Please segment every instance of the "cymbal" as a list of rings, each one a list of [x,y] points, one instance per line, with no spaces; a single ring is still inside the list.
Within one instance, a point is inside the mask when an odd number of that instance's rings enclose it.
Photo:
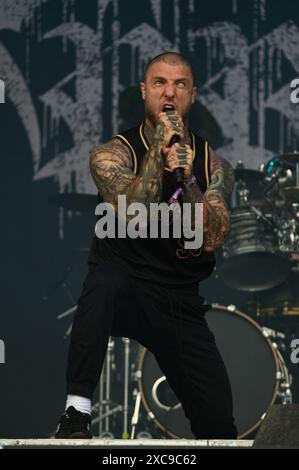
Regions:
[[[293,187],[288,187],[282,188],[282,192],[286,198],[288,202],[294,203],[298,203],[299,201],[299,186],[291,186]]]
[[[286,162],[291,163],[299,163],[299,153],[298,151],[294,151],[294,152],[283,154],[278,156],[279,159]]]
[[[241,168],[236,168],[235,170],[234,168],[235,178],[237,180],[245,180],[243,181],[250,180],[259,181],[264,179],[266,175],[262,172],[258,170]]]
[[[81,212],[90,212],[94,213],[97,202],[97,196],[92,194],[68,193],[63,193],[61,194],[57,194],[50,197],[50,202],[63,208],[69,210]]]

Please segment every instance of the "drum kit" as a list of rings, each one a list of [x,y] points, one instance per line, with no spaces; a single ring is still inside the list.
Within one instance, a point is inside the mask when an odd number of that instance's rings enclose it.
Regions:
[[[226,284],[236,289],[248,292],[260,292],[281,285],[288,277],[291,270],[298,270],[299,262],[299,153],[295,152],[276,157],[266,164],[261,166],[261,171],[245,169],[240,161],[235,170],[236,185],[231,204],[231,231],[220,254],[217,266],[218,272]]]
[[[246,314],[233,305],[213,304],[206,317],[226,366],[232,387],[236,424],[239,431],[239,438],[247,438],[258,428],[269,407],[274,403],[292,404],[292,377],[289,364],[288,337],[283,327],[277,331],[277,319],[299,318],[299,151],[274,157],[258,170],[246,169],[240,161],[235,169],[235,189],[230,202],[231,218],[231,231],[222,249],[217,253],[216,275],[228,288],[251,296]],[[99,386],[99,400],[93,408],[93,425],[97,425],[99,437],[148,438],[195,438],[181,405],[169,386],[152,353],[127,338],[111,338]],[[86,199],[83,203],[88,205],[92,202]]]

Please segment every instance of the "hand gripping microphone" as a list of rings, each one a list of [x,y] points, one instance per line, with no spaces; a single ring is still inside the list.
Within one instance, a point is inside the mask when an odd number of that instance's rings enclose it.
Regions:
[[[178,187],[183,188],[184,188],[184,169],[179,167],[174,170],[174,176]],[[167,146],[169,148],[176,143],[178,143],[180,140],[181,139],[179,135],[178,134],[174,134],[176,135],[173,135],[169,142]],[[167,114],[172,115],[172,111],[166,111]]]

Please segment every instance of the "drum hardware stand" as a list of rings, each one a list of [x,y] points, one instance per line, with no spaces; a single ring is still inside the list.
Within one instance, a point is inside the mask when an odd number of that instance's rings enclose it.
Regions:
[[[135,401],[135,406],[134,411],[131,422],[131,434],[130,439],[134,439],[135,437],[135,433],[136,427],[138,423],[139,419],[140,406],[141,402],[141,392],[137,392],[136,388],[133,392],[133,396],[134,394],[136,396]]]
[[[122,437],[123,439],[127,439],[129,438],[128,429],[128,400],[129,378],[129,365],[130,343],[130,339],[128,338],[123,338],[124,348],[124,393],[123,416],[123,430]]]
[[[273,229],[274,232],[277,232],[277,228],[276,225],[263,214],[262,211],[261,211],[254,206],[251,206],[251,210],[257,215],[257,218],[262,220]]]
[[[75,312],[77,308],[77,306],[75,303],[75,299],[66,281],[68,277],[72,270],[72,266],[68,266],[64,272],[63,273],[61,280],[53,286],[52,287],[48,292],[48,293],[44,295],[43,300],[46,301],[52,296],[57,289],[61,287],[65,292],[68,298],[73,306],[60,314],[57,318],[59,320]],[[71,331],[72,325],[72,323],[68,328],[64,336],[65,340],[69,335]]]
[[[129,439],[128,426],[128,412],[129,408],[128,404],[129,394],[129,386],[130,364],[129,358],[130,352],[130,338],[122,338],[124,345],[124,387],[123,404],[117,404],[111,400],[111,380],[112,376],[111,372],[115,367],[113,360],[113,354],[115,345],[115,341],[110,338],[109,339],[106,357],[99,384],[98,418],[93,419],[92,424],[99,423],[99,437],[105,437],[114,438],[115,436],[110,431],[110,417],[119,412],[122,412],[123,416],[123,424],[122,439]],[[93,407],[94,412],[98,407]]]
[[[64,271],[61,279],[57,283],[53,285],[51,289],[44,295],[43,300],[46,301],[51,297],[58,288],[62,287],[70,301],[73,305],[75,304],[75,300],[68,285],[66,281],[73,268],[70,266],[68,266],[65,271]]]
[[[133,393],[133,397],[135,397],[135,405],[133,415],[131,421],[131,434],[130,439],[135,439],[135,435],[136,427],[138,424],[139,420],[140,408],[142,396],[141,392],[134,388]],[[147,432],[142,432],[137,435],[137,438],[152,438],[152,436]],[[150,422],[154,421],[155,417],[154,413],[148,410],[147,414],[147,418]],[[135,381],[136,380],[141,379],[142,375],[142,370],[137,370],[134,374]]]
[[[249,191],[247,187],[245,182],[241,180],[240,179],[237,183],[237,192],[239,201],[238,202],[240,206],[243,205],[247,205],[248,203],[248,197],[250,192]]]
[[[116,437],[111,433],[109,429],[110,421],[110,417],[117,413],[122,411],[123,407],[120,405],[112,401],[110,397],[111,385],[111,371],[114,365],[113,360],[114,342],[109,338],[106,356],[101,375],[99,383],[99,402],[92,407],[92,412],[98,412],[98,416],[92,420],[92,425],[99,423],[99,438],[112,438]]]
[[[57,318],[57,319],[61,319],[67,316],[72,313],[77,309],[77,305],[74,306],[60,314]]]
[[[99,422],[99,428],[101,424],[101,420],[103,420],[110,416],[114,415],[115,413],[123,411],[122,410],[122,405],[119,405],[115,404],[112,401],[108,403],[110,405],[114,404],[115,406],[109,410],[110,411],[106,413],[101,415],[101,417],[97,417],[93,419],[91,424],[93,425]],[[115,436],[109,431],[104,431],[100,433],[99,437],[104,438],[108,437],[113,439]],[[93,411],[99,407],[93,407]],[[102,403],[105,404],[106,404],[106,402]]]
[[[59,320],[75,312],[77,308],[77,305],[74,305],[74,306],[60,314],[57,318]],[[72,322],[65,333],[64,338],[65,339],[70,335],[72,328]]]
[[[283,226],[280,229],[278,233],[280,237],[280,251],[286,253],[290,253],[295,252],[299,250],[299,233],[297,233],[298,229],[298,221],[293,218],[290,220],[285,222]]]
[[[137,424],[138,426],[140,410],[142,394],[141,393],[136,387],[133,391],[133,397],[135,397],[135,403],[133,415],[131,421],[131,434],[130,439],[135,439],[135,433]],[[141,379],[142,375],[142,370],[136,370],[134,373],[134,380],[136,380]],[[154,415],[152,412],[148,412],[147,415],[148,419],[152,420],[154,419]],[[151,437],[148,433],[145,433],[150,439]]]
[[[111,389],[111,370],[113,363],[112,355],[113,357],[114,347],[115,343],[110,338],[108,344],[106,357],[100,380],[99,387],[99,414],[98,418],[99,426],[99,437],[109,437],[114,438],[113,434],[109,432],[110,416],[120,410],[117,406],[114,410],[110,409],[112,402],[110,397]],[[103,427],[103,419],[104,421],[104,430]]]

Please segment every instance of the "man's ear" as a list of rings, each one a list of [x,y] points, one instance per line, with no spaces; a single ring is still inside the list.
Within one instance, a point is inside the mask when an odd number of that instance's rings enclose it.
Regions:
[[[142,99],[145,99],[145,84],[144,82],[140,82],[140,88]]]

